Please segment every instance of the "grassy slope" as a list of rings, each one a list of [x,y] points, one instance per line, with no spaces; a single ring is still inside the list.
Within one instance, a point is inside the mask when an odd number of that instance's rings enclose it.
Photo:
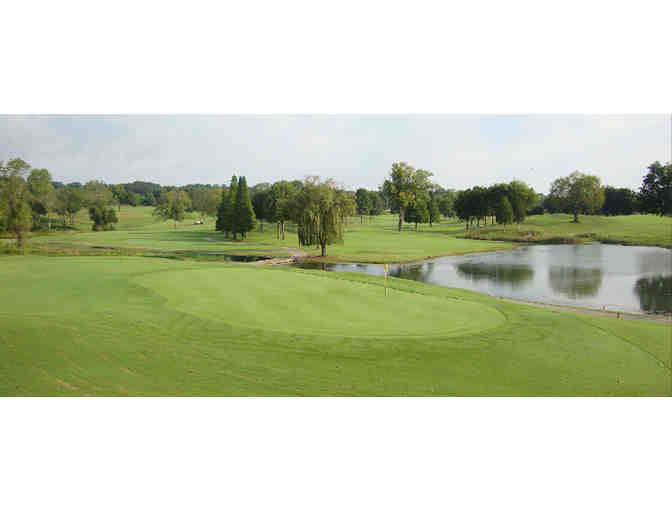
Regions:
[[[546,239],[554,237],[584,237],[606,242],[622,244],[658,246],[672,248],[672,219],[668,217],[662,217],[651,215],[637,215],[608,217],[602,216],[579,216],[579,224],[571,222],[574,216],[563,214],[529,216],[524,223],[519,226],[513,226],[487,225],[475,231],[474,235],[479,238],[493,238],[511,240],[529,240],[530,236],[542,242]]]
[[[91,258],[9,257],[0,263],[0,302],[0,395],[619,395],[661,395],[670,393],[670,338],[668,325],[575,315],[508,303],[470,292],[391,279],[392,292],[385,302],[380,279],[360,274],[320,273],[309,275],[290,268],[270,269],[251,266],[202,264],[134,258]],[[389,335],[400,322],[424,328],[422,337]],[[363,336],[350,336],[345,320],[354,320]],[[479,327],[479,331],[459,331],[466,315],[468,327]],[[241,295],[247,315],[241,315],[237,295]],[[311,333],[317,322],[327,334]],[[277,294],[267,295],[269,278]],[[288,295],[297,306],[286,306]],[[276,291],[285,284],[287,295]],[[218,293],[219,299],[203,298]]]

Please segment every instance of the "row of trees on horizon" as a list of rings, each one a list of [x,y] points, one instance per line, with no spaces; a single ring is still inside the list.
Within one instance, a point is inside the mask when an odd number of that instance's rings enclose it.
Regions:
[[[249,188],[245,177],[234,176],[228,186],[193,184],[179,187],[139,181],[123,184],[108,184],[94,180],[83,184],[76,182],[65,184],[52,180],[49,170],[33,168],[19,158],[0,163],[0,232],[10,232],[22,243],[25,231],[73,227],[75,215],[82,209],[88,209],[93,230],[110,230],[118,220],[115,210],[124,205],[151,205],[157,218],[183,221],[186,212],[196,212],[203,218],[216,218],[215,229],[234,239],[243,238],[258,226],[263,231],[264,222],[275,223],[277,237],[284,240],[287,221],[297,225],[297,234],[307,242],[319,238],[319,227],[304,214],[309,202],[315,207],[315,200],[338,205],[338,212],[320,212],[330,218],[335,238],[342,237],[338,217],[359,216],[361,221],[388,211],[398,214],[398,230],[402,230],[404,222],[419,224],[440,222],[442,217],[456,217],[465,222],[465,229],[489,223],[507,224],[523,222],[528,215],[560,212],[573,214],[576,222],[581,214],[623,215],[637,213],[672,215],[672,165],[655,162],[649,166],[639,191],[602,185],[598,177],[577,172],[554,181],[547,195],[537,193],[525,183],[517,180],[485,187],[477,186],[464,190],[445,189],[431,181],[432,172],[416,168],[404,162],[395,162],[378,190],[360,188],[353,192],[336,185],[334,181],[315,178],[258,184]],[[306,199],[311,192],[313,202]],[[53,222],[53,214],[61,221]]]

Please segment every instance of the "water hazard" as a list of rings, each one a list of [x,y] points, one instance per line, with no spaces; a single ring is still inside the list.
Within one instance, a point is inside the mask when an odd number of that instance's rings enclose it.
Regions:
[[[509,298],[566,305],[626,312],[672,313],[672,251],[664,248],[605,245],[595,243],[584,245],[533,245],[510,251],[440,258],[418,263],[390,265],[390,276],[420,281],[431,284],[461,288]],[[358,272],[382,276],[384,272],[383,266],[374,264],[337,264],[303,263],[298,266],[307,269]]]

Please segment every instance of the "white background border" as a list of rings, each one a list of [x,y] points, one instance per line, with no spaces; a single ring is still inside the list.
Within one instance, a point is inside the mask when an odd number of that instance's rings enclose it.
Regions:
[[[672,110],[669,8],[665,2],[417,2],[191,2],[18,2],[2,7],[0,113],[666,113]],[[669,399],[5,399],[0,400],[0,505],[4,508],[539,508],[668,508],[669,502],[670,426],[672,419]]]

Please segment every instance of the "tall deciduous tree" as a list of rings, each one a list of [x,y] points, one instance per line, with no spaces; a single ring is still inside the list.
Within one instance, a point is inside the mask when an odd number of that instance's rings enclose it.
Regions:
[[[252,204],[254,211],[256,217],[260,224],[260,229],[263,233],[263,221],[268,220],[270,201],[270,186],[269,189],[263,189],[255,192],[252,197]]]
[[[441,213],[444,217],[451,217],[455,215],[455,211],[454,207],[456,196],[456,192],[452,190],[445,190],[439,197],[438,201],[439,209]]]
[[[53,194],[53,189],[51,176],[48,170],[44,169],[32,169],[27,179],[28,188],[32,196],[31,206],[35,218],[35,222],[39,221],[39,216],[43,215],[47,215],[49,230],[51,229],[51,222],[49,219],[49,212],[52,208],[53,202],[51,198]]]
[[[606,186],[605,191],[605,199],[602,208],[602,213],[608,216],[619,215],[630,215],[637,210],[637,196],[635,192],[627,188],[615,188],[610,186]]]
[[[186,192],[179,190],[165,192],[161,195],[154,209],[153,215],[165,221],[168,220],[173,220],[175,229],[178,221],[182,221],[185,216],[185,209],[190,206],[190,200]]]
[[[440,223],[441,219],[441,214],[439,208],[439,201],[437,196],[432,196],[429,203],[428,207],[430,228],[435,223]]]
[[[271,186],[270,191],[268,218],[269,221],[273,221],[277,223],[277,238],[285,240],[285,222],[290,220],[294,214],[295,199],[302,186],[301,182],[289,182],[284,180],[276,182]]]
[[[297,225],[297,230],[300,246],[320,246],[322,258],[327,255],[326,246],[336,243],[342,243],[344,239],[345,223],[345,218],[355,213],[356,206],[353,197],[331,180],[321,181],[316,177],[310,177],[305,180],[301,189],[296,198],[295,218]]]
[[[23,177],[30,169],[30,165],[21,159],[16,158],[8,161],[6,165],[0,162],[0,203],[4,203],[3,210],[3,223],[6,229],[16,235],[18,247],[23,247],[25,234],[32,227],[32,217],[30,203],[32,198],[27,184]]]
[[[81,188],[69,187],[65,187],[59,189],[56,193],[54,208],[55,212],[62,216],[64,225],[67,218],[71,225],[74,224],[74,219],[77,213],[82,209],[84,202],[83,192],[82,192]]]
[[[500,197],[498,206],[496,210],[496,219],[497,223],[506,225],[512,223],[514,220],[514,213],[508,198],[504,195]]]
[[[580,172],[574,172],[566,177],[557,179],[551,184],[550,197],[564,208],[573,214],[575,223],[579,222],[579,214],[588,214],[596,212],[601,208],[604,201],[604,190],[597,176],[587,175]]]
[[[404,162],[396,162],[392,164],[389,177],[383,185],[383,192],[390,196],[391,200],[399,209],[399,215],[398,230],[401,231],[403,227],[403,221],[406,209],[414,204],[418,200],[427,200],[431,183],[429,179],[433,174],[428,171],[420,169],[416,169],[412,166]]]
[[[256,226],[256,218],[249,194],[246,178],[242,176],[239,181],[236,195],[234,211],[234,233],[240,233],[243,240],[247,239],[247,233],[253,230]]]
[[[114,223],[119,222],[114,209],[110,207],[101,200],[97,200],[89,205],[89,215],[92,222],[92,230],[96,231],[105,230],[114,230]]]
[[[640,199],[641,207],[643,212],[661,215],[672,215],[672,163],[664,165],[657,161],[648,167],[649,171],[644,178],[642,186],[640,190]]]
[[[430,220],[430,215],[426,201],[418,199],[411,205],[405,210],[405,216],[404,220],[409,223],[415,223],[415,229],[417,232],[419,223],[428,223]]]
[[[514,180],[508,186],[508,199],[513,211],[513,218],[516,223],[520,223],[525,220],[528,208],[533,204],[536,198],[536,194],[534,190],[523,182]]]
[[[356,192],[355,197],[357,214],[360,215],[360,223],[363,223],[363,218],[365,215],[368,216],[372,207],[372,202],[371,197],[368,190],[363,188],[359,188]]]
[[[112,192],[111,187],[108,187],[104,182],[97,180],[93,180],[86,183],[83,187],[85,204],[89,206],[94,203],[101,202],[107,205],[116,204],[115,196]]]

